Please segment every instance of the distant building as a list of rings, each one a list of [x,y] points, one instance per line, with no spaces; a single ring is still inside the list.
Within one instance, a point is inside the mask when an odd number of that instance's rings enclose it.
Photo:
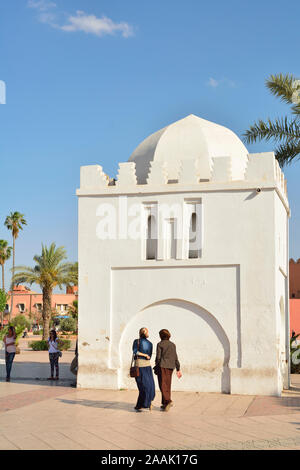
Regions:
[[[299,258],[296,262],[292,257],[289,261],[289,294],[290,298],[300,299],[300,260]]]
[[[296,262],[292,257],[289,261],[289,286],[290,308],[290,336],[293,330],[296,334],[300,334],[300,258]]]
[[[11,319],[20,314],[30,317],[38,322],[42,312],[43,306],[43,298],[42,293],[38,293],[23,285],[14,286],[13,295],[13,307]],[[52,294],[52,309],[57,311],[58,314],[65,314],[69,306],[71,306],[74,300],[77,300],[78,296],[78,286],[71,286],[66,288],[66,294]],[[11,303],[11,297],[6,306],[5,314],[9,314]],[[8,324],[8,316],[6,315],[4,319],[4,324]],[[11,296],[11,290],[7,293]]]

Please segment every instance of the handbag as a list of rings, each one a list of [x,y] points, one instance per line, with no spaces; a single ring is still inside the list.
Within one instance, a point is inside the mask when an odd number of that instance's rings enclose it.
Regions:
[[[153,368],[153,371],[155,375],[158,375],[159,370],[160,366],[159,365],[155,365]]]
[[[135,377],[139,377],[139,367],[135,365],[134,354],[133,352],[132,358],[130,370],[130,377],[137,378]],[[139,349],[139,345],[140,341],[138,339],[138,343],[137,352]],[[133,364],[134,362],[134,366]]]

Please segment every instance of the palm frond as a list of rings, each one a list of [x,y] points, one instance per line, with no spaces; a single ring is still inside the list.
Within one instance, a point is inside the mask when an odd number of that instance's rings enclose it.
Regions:
[[[300,157],[300,141],[289,141],[278,146],[275,150],[275,155],[281,167],[291,164],[295,159],[299,159]]]
[[[263,139],[267,140],[274,139],[280,141],[284,139],[288,141],[296,139],[300,139],[300,130],[299,123],[298,119],[294,119],[290,120],[286,117],[284,118],[278,118],[272,122],[270,118],[265,122],[261,120],[254,124],[243,134],[243,138],[246,143],[251,144]]]
[[[266,85],[273,95],[279,98],[284,102],[288,104],[293,104],[293,95],[297,86],[297,81],[296,77],[291,74],[284,74],[280,73],[275,75],[270,75],[270,77],[266,79]]]

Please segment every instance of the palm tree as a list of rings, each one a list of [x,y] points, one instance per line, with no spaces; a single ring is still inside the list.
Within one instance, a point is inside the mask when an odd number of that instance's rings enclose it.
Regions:
[[[35,255],[33,258],[36,264],[33,268],[25,266],[19,266],[15,267],[15,274],[12,281],[17,284],[24,283],[32,284],[34,283],[40,285],[43,295],[43,308],[42,312],[43,324],[43,339],[47,339],[49,336],[49,325],[52,312],[51,305],[53,289],[58,285],[61,289],[63,285],[71,285],[73,277],[71,270],[72,270],[73,263],[62,262],[66,259],[66,252],[63,246],[57,248],[55,243],[52,243],[49,248],[46,246],[42,245],[42,251],[41,255]]]
[[[295,78],[292,74],[279,74],[277,75],[271,75],[266,81],[266,85],[272,94],[291,106],[292,118],[286,117],[278,118],[273,121],[269,118],[265,121],[259,120],[252,125],[243,135],[245,142],[249,144],[262,140],[274,140],[277,144],[275,151],[275,155],[280,165],[283,166],[290,163],[300,157],[300,81]]]
[[[74,262],[73,264],[72,262],[71,271],[70,269],[71,280],[70,284],[75,285],[73,286],[78,286],[78,262]]]
[[[2,289],[5,290],[4,268],[4,265],[7,260],[11,257],[11,251],[12,249],[9,245],[8,247],[8,242],[5,240],[0,240],[0,264],[2,267]]]
[[[15,242],[20,230],[23,230],[23,226],[28,224],[27,223],[25,219],[24,215],[16,211],[15,212],[11,212],[9,216],[6,217],[4,224],[7,228],[7,229],[12,231],[13,243],[13,259],[12,278],[14,277],[15,267]],[[12,282],[11,291],[11,305],[9,318],[10,320],[12,312],[13,308],[13,288],[14,286]]]

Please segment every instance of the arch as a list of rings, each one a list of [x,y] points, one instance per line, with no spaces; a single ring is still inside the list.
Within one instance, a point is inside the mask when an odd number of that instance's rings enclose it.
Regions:
[[[229,366],[230,356],[230,343],[227,335],[223,328],[216,318],[209,312],[198,304],[183,299],[171,298],[157,301],[148,305],[143,308],[133,316],[126,326],[120,338],[119,348],[120,360],[120,374],[124,365],[124,361],[122,355],[122,350],[124,342],[129,330],[132,329],[132,325],[134,324],[140,327],[148,325],[141,324],[141,322],[147,322],[145,314],[148,311],[153,313],[157,307],[167,306],[168,309],[173,307],[180,310],[180,317],[187,321],[182,324],[188,329],[188,323],[194,314],[200,321],[200,319],[206,324],[206,328],[211,331],[211,336],[216,338],[214,341],[221,345],[223,351],[222,368],[218,390],[208,390],[202,389],[199,391],[220,391],[224,393],[230,393],[231,388],[230,379],[230,370]],[[168,328],[172,332],[172,326],[164,324],[163,313],[159,321],[160,326],[155,329]],[[194,373],[197,382],[196,376],[201,368],[201,363],[198,368],[191,366],[192,373]],[[197,337],[193,335],[194,346]],[[201,323],[196,322],[200,329]],[[184,360],[181,366],[185,367]],[[149,316],[148,324],[152,318]],[[213,357],[214,352],[213,349],[211,352]],[[220,370],[216,366],[216,371]],[[198,352],[194,348],[195,353]],[[153,337],[150,338],[153,342]],[[186,345],[187,348],[191,345]],[[193,326],[196,325],[194,321]],[[181,354],[182,356],[182,347]]]

